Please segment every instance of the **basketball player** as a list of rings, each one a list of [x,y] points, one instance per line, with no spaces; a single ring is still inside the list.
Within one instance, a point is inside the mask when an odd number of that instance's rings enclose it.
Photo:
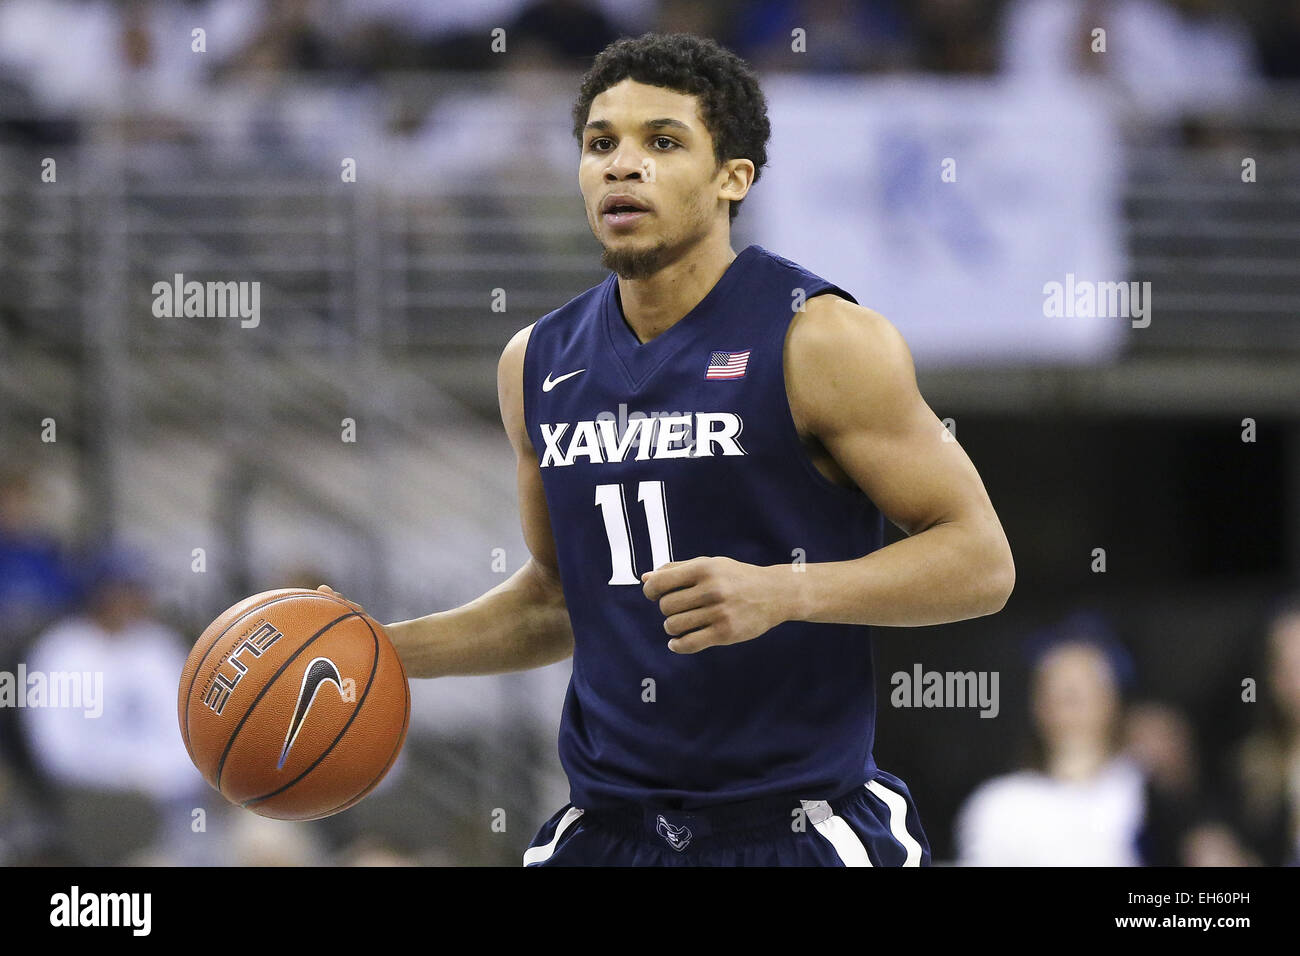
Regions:
[[[754,75],[742,60],[707,39],[647,34],[608,46],[583,79],[574,117],[584,209],[611,276],[514,336],[500,359],[498,387],[503,421],[517,455],[520,508],[530,559],[509,580],[464,607],[386,626],[411,677],[501,673],[574,658],[558,742],[571,800],[543,825],[524,856],[525,865],[929,865],[929,846],[907,786],[874,764],[875,699],[869,627],[933,625],[994,613],[1003,607],[1015,582],[1011,551],[975,467],[918,394],[909,350],[895,328],[840,287],[757,245],[733,251],[729,224],[766,161],[767,107]],[[885,515],[909,536],[881,548]]]

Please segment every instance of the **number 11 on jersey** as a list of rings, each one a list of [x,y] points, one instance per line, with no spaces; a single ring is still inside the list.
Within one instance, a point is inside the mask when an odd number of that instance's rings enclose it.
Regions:
[[[595,489],[595,504],[600,507],[610,548],[612,573],[608,584],[613,585],[639,585],[625,493],[621,483],[598,484]],[[651,543],[651,570],[673,561],[663,481],[642,481],[637,483],[637,501],[643,504]]]

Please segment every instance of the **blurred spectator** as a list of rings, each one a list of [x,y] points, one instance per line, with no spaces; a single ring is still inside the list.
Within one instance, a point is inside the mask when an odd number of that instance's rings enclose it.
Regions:
[[[1267,678],[1261,690],[1267,693],[1259,705],[1264,711],[1260,726],[1241,743],[1235,755],[1241,827],[1253,849],[1267,865],[1300,865],[1300,597],[1283,604],[1271,618],[1267,644]]]
[[[1259,862],[1250,855],[1227,821],[1230,814],[1203,787],[1194,731],[1185,713],[1169,705],[1148,702],[1130,707],[1125,724],[1126,751],[1144,771],[1147,780],[1145,823],[1139,837],[1140,855],[1145,866],[1214,866],[1251,865]]]
[[[735,15],[735,9],[740,0],[719,0],[715,3],[703,4],[695,0],[659,0],[656,22],[651,27],[655,32],[668,33],[689,33],[712,37],[733,49],[738,55],[746,56],[743,46],[730,35],[729,28],[739,28],[741,18]]]
[[[475,34],[487,43],[489,31],[494,27],[503,26],[524,7],[526,0],[475,0],[468,2],[413,3],[408,0],[333,0],[331,14],[349,23],[387,24],[403,35],[425,37]]]
[[[1032,642],[1038,649],[1031,685],[1032,744],[1027,769],[987,781],[974,791],[959,812],[956,823],[959,863],[966,865],[1228,866],[1258,863],[1229,824],[1230,810],[1205,795],[1194,731],[1186,715],[1172,706],[1148,701],[1125,709],[1121,695],[1134,679],[1131,659],[1101,618],[1081,613]]]
[[[923,71],[958,74],[985,74],[994,72],[997,65],[995,34],[995,4],[989,0],[918,0],[912,12],[918,48],[918,64]]]
[[[1005,9],[1001,30],[1002,68],[1013,76],[1038,82],[1076,75],[1098,74],[1112,80],[1123,98],[1146,110],[1172,114],[1187,108],[1222,105],[1247,92],[1258,73],[1255,52],[1248,30],[1239,13],[1214,0],[1014,0]],[[1093,30],[1105,30],[1105,52],[1093,52]]]
[[[743,13],[718,23],[719,36],[760,70],[796,70],[821,73],[834,72],[880,71],[910,66],[915,58],[908,20],[896,0],[857,0],[845,3],[840,0],[762,0],[744,5]],[[795,29],[803,30],[804,50],[798,53],[793,49]]]
[[[205,55],[191,49],[191,28],[205,26],[214,32],[213,43],[229,41],[229,31],[219,33],[217,24],[236,28],[246,16],[220,17],[221,8],[233,6],[230,0],[185,4],[164,3],[145,0],[8,0],[0,6],[0,64],[28,84],[41,107],[56,112],[121,108],[124,104],[164,106],[190,103],[206,75]]]
[[[1270,0],[1266,8],[1267,14],[1256,20],[1255,29],[1261,64],[1264,74],[1271,79],[1286,80],[1300,79],[1300,0]]]
[[[583,0],[534,0],[506,28],[507,50],[516,54],[511,61],[523,60],[535,68],[560,68],[585,69],[597,53],[620,36],[620,28],[596,6]]]
[[[0,643],[6,638],[31,632],[49,622],[53,617],[69,608],[76,598],[77,590],[71,566],[63,546],[54,535],[44,530],[39,519],[31,474],[23,470],[11,470],[0,474],[0,623]],[[6,656],[0,647],[0,661]]]
[[[328,852],[313,826],[300,823],[263,818],[250,812],[240,812],[234,817],[229,840],[234,866],[281,867],[319,866],[328,862]]]
[[[0,472],[0,673],[15,675],[34,636],[52,620],[66,612],[76,600],[78,590],[71,564],[62,543],[42,525],[31,475],[24,469]],[[11,854],[21,854],[42,840],[38,822],[33,820],[27,808],[46,802],[50,796],[22,731],[17,707],[4,706],[0,708],[0,829],[9,835],[0,842],[11,844]]]
[[[341,57],[320,24],[326,13],[316,0],[268,0],[259,26],[243,48],[223,64],[225,71],[261,73],[276,73],[336,69],[343,65]]]
[[[80,706],[47,698],[45,706],[27,706],[20,714],[38,768],[68,796],[71,792],[78,812],[63,819],[64,833],[112,843],[115,853],[138,849],[132,841],[177,840],[189,831],[190,810],[207,786],[189,759],[177,726],[176,707],[177,683],[186,658],[184,639],[153,619],[148,573],[140,557],[117,549],[101,556],[91,576],[85,612],[55,623],[36,640],[26,662],[27,675],[41,674],[52,694],[56,675],[66,675],[80,683]],[[100,847],[69,839],[70,844],[86,851],[90,862],[117,862],[95,858]],[[102,833],[92,832],[97,817],[100,825],[117,820]]]
[[[420,861],[390,845],[381,839],[366,836],[356,839],[338,854],[338,862],[342,865],[357,867],[404,867],[420,865]]]
[[[72,568],[61,542],[42,526],[30,473],[22,470],[0,471],[0,671],[7,675],[15,674],[36,632],[74,605],[77,589]],[[31,820],[26,806],[43,804],[49,797],[19,724],[17,707],[0,705],[0,829],[9,833],[10,853],[24,853],[29,845],[40,842],[39,825]]]
[[[387,70],[489,70],[500,65],[500,58],[490,52],[490,30],[495,27],[503,27],[521,6],[522,0],[480,0],[474,4],[448,3],[412,3],[407,0],[338,0],[330,6],[331,27],[338,31],[341,47],[349,62],[363,73]]]
[[[1030,768],[981,783],[964,804],[955,823],[960,865],[1052,866],[1059,865],[1131,866],[1140,864],[1138,841],[1144,817],[1143,775],[1136,762],[1120,754],[1121,698],[1116,662],[1101,645],[1085,639],[1067,638],[1044,652],[1035,665],[1031,689],[1031,707],[1035,736]]]
[[[1148,702],[1130,707],[1125,720],[1126,753],[1144,770],[1147,780],[1147,822],[1139,837],[1142,859],[1150,865],[1180,865],[1181,841],[1196,808],[1198,775],[1192,727],[1183,714],[1169,706]]]
[[[1190,867],[1232,867],[1260,865],[1260,860],[1243,845],[1234,829],[1225,823],[1212,820],[1207,820],[1193,826],[1182,838],[1179,864]]]

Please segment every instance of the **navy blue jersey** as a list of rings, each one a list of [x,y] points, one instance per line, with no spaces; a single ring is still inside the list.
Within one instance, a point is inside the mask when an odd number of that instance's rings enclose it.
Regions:
[[[639,575],[667,562],[719,555],[757,565],[813,563],[856,559],[882,546],[883,516],[861,490],[835,485],[817,470],[799,439],[789,408],[783,373],[784,341],[798,298],[830,293],[855,301],[848,293],[780,256],[753,244],[740,253],[697,307],[666,331],[643,345],[624,320],[615,275],[536,322],[528,341],[523,374],[526,426],[538,457],[574,639],[573,670],[560,724],[559,755],[570,782],[572,803],[584,809],[645,802],[686,809],[798,791],[816,800],[842,794],[872,778],[875,698],[869,628],[789,621],[747,642],[682,655],[670,651],[659,604],[644,597]]]

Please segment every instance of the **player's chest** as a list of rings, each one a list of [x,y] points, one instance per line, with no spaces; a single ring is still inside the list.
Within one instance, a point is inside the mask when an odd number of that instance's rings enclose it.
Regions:
[[[725,366],[706,353],[701,362],[689,351],[634,385],[620,367],[594,365],[543,370],[534,400],[533,439],[542,469],[577,465],[619,465],[653,461],[739,457],[766,450],[765,432],[774,428],[789,411],[779,370],[754,369],[745,357]],[[717,367],[728,369],[726,378],[710,372]]]

